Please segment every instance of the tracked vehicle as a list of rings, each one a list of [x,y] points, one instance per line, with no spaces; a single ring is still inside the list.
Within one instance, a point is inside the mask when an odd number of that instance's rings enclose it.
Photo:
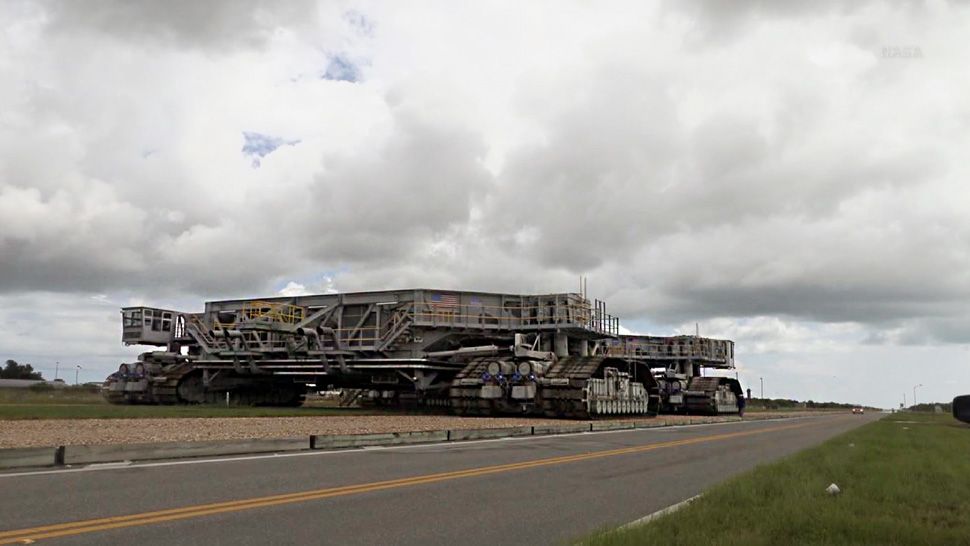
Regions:
[[[730,341],[684,335],[667,337],[636,335],[622,335],[608,342],[607,353],[635,361],[648,363],[656,382],[660,400],[660,411],[664,413],[729,413],[733,403],[733,413],[737,412],[737,398],[730,400],[721,393],[722,403],[718,404],[718,385],[727,384],[736,385],[736,393],[740,395],[740,383],[735,379],[721,376],[716,383],[705,381],[694,382],[702,378],[703,370],[728,370],[734,368],[734,344]],[[700,404],[698,397],[707,397],[707,405]],[[713,411],[708,407],[719,407],[720,411]]]
[[[619,335],[619,321],[606,312],[606,304],[575,293],[527,295],[417,289],[207,302],[202,313],[190,313],[147,307],[122,308],[124,344],[151,345],[164,349],[142,354],[137,362],[123,365],[104,382],[103,393],[110,402],[161,404],[226,402],[249,405],[301,405],[309,384],[344,389],[371,403],[451,408],[461,414],[521,414],[584,418],[606,415],[642,415],[687,407],[685,398],[670,397],[667,369],[693,379],[701,367],[733,368],[733,342],[692,336],[664,337]]]

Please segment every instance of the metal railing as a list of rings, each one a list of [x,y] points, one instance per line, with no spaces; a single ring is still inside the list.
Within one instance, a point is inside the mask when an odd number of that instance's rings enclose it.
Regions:
[[[651,339],[621,338],[608,345],[605,349],[607,355],[620,357],[654,359],[690,359],[725,362],[730,362],[732,358],[729,348],[730,342],[721,340],[705,339],[661,338]]]
[[[547,305],[515,305],[493,306],[478,304],[453,304],[449,305],[432,302],[417,303],[413,316],[415,321],[433,326],[488,327],[496,327],[509,329],[522,328],[538,328],[544,326],[575,326],[606,335],[617,335],[619,328],[618,319],[588,304],[576,303],[555,303]]]
[[[599,304],[595,307],[588,302],[565,299],[549,299],[534,305],[487,305],[479,303],[445,303],[429,301],[409,303],[397,307],[375,325],[333,328],[333,336],[321,336],[314,341],[298,339],[289,334],[266,331],[254,331],[244,327],[249,321],[270,322],[292,326],[300,323],[308,316],[306,308],[295,305],[254,300],[244,303],[236,314],[236,321],[220,322],[214,313],[207,322],[202,314],[186,315],[188,330],[213,351],[232,350],[237,342],[227,342],[221,332],[236,331],[234,339],[244,339],[247,351],[288,352],[305,344],[325,350],[336,349],[369,350],[384,351],[393,346],[411,326],[428,327],[481,328],[485,330],[539,330],[545,328],[576,328],[608,336],[618,335],[619,325],[617,319],[605,313],[605,307]]]
[[[246,320],[257,320],[271,322],[278,322],[288,324],[296,324],[303,320],[306,316],[306,308],[299,306],[290,304],[260,301],[247,301],[242,305],[241,312],[241,316]]]

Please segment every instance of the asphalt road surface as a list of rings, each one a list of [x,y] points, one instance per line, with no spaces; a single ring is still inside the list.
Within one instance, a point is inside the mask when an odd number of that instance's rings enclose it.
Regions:
[[[693,496],[728,477],[818,443],[879,416],[842,414],[819,417],[495,440],[432,445],[172,462],[0,475],[0,545],[39,542],[57,544],[221,545],[310,544],[559,544],[604,527],[626,523]]]

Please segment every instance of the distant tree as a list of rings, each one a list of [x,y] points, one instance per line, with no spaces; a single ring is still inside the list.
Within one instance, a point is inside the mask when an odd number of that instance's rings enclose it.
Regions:
[[[35,372],[30,364],[26,364],[22,365],[11,359],[8,359],[2,369],[0,369],[0,379],[18,379],[39,380],[43,379],[41,372]]]
[[[952,413],[952,402],[932,402],[930,403],[921,403],[914,406],[909,406],[909,411],[915,411],[934,412],[937,405],[940,406],[941,410],[946,413]]]

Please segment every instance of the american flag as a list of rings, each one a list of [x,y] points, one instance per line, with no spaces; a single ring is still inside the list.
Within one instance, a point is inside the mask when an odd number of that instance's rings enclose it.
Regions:
[[[459,303],[459,297],[455,294],[434,294],[430,297],[432,306],[436,307],[449,308],[458,307]]]

